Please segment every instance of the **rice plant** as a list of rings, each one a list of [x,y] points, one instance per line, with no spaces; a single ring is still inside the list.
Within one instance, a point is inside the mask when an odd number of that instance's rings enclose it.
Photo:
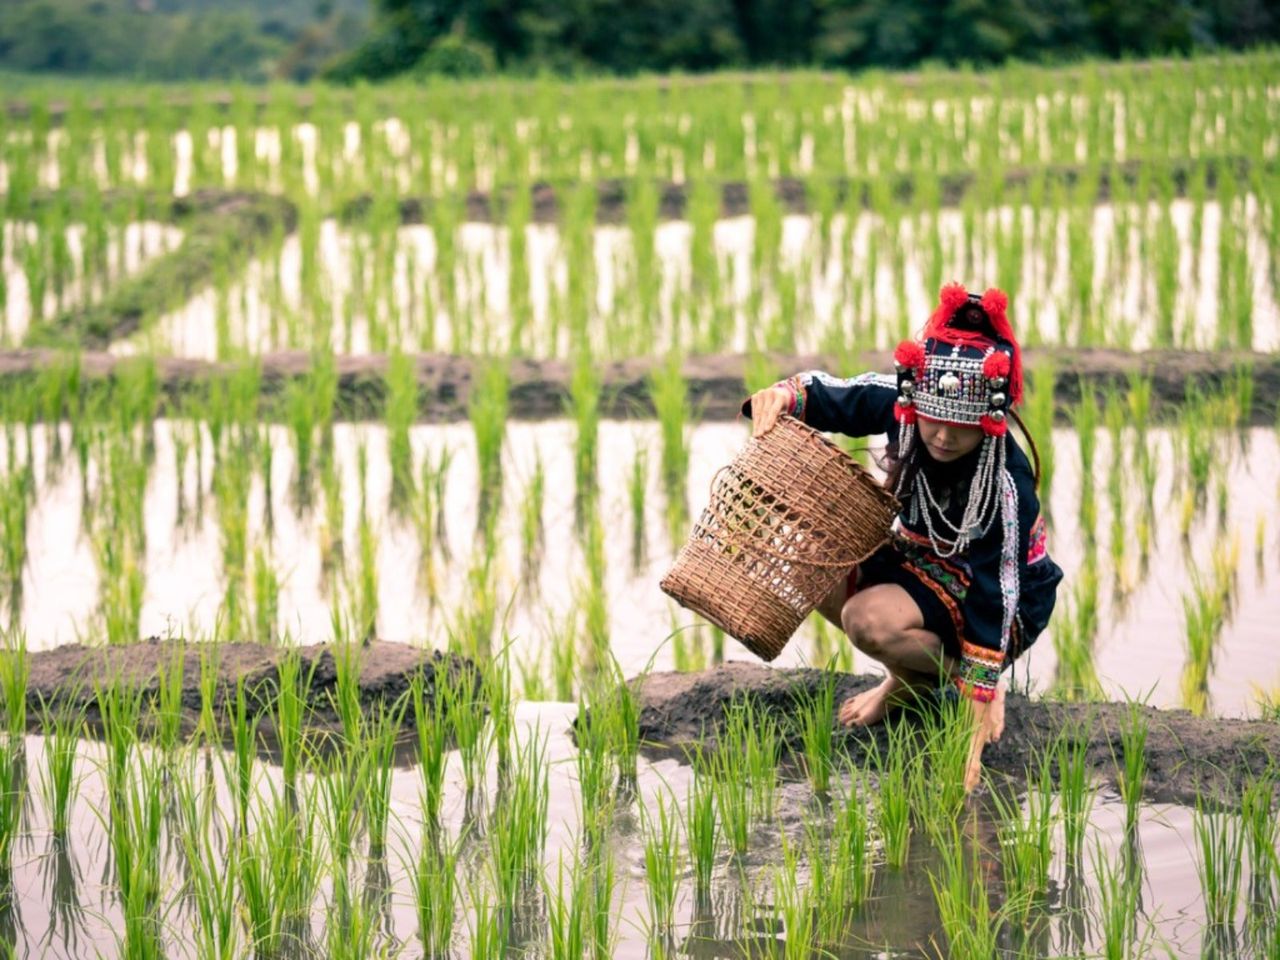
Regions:
[[[1130,700],[1127,705],[1127,717],[1120,731],[1122,758],[1118,761],[1119,771],[1118,785],[1126,812],[1126,833],[1132,835],[1136,828],[1138,812],[1145,784],[1147,771],[1146,744],[1149,726],[1144,707],[1138,702]]]
[[[0,703],[3,707],[4,728],[10,738],[20,739],[25,735],[27,726],[27,698],[30,670],[25,633],[17,629],[6,629],[0,642]]]
[[[451,954],[459,895],[458,867],[461,850],[461,839],[450,842],[435,836],[424,836],[409,878],[418,925],[418,936],[422,943],[425,956],[431,958],[444,958]]]
[[[1054,811],[1050,755],[1040,756],[1036,769],[1027,768],[1028,787],[1023,805],[1004,797],[998,792],[992,794],[998,814],[997,828],[1006,887],[1012,900],[1029,909],[1035,900],[1047,893],[1049,886],[1049,870],[1052,858],[1052,839],[1057,819]]]
[[[695,895],[704,898],[708,895],[721,835],[717,814],[715,784],[703,770],[701,759],[696,759],[693,765],[694,772],[685,799],[683,827],[687,842],[694,880]]]
[[[660,363],[654,366],[649,375],[650,398],[659,421],[661,442],[660,477],[666,501],[666,515],[670,543],[680,543],[684,537],[688,514],[686,483],[690,453],[688,444],[689,424],[692,419],[680,353],[673,351]]]
[[[887,749],[878,751],[875,758],[878,794],[876,809],[876,831],[883,846],[886,861],[891,867],[901,868],[906,865],[910,846],[911,822],[911,791],[908,779],[908,745],[906,728],[890,727]]]
[[[79,790],[79,780],[76,776],[76,759],[81,738],[85,732],[85,707],[73,708],[65,703],[56,708],[42,705],[41,727],[44,732],[44,763],[40,772],[40,781],[44,802],[49,812],[51,833],[56,840],[65,841],[68,834],[71,809]]]
[[[475,373],[467,408],[474,435],[479,477],[479,490],[478,525],[482,528],[499,507],[502,488],[502,467],[501,460],[508,412],[509,374],[505,361],[490,360],[481,364]]]
[[[1149,954],[1152,932],[1149,928],[1139,936],[1137,922],[1141,912],[1141,887],[1126,865],[1113,863],[1104,851],[1099,840],[1091,849],[1092,872],[1099,896],[1098,915],[1098,933],[1100,940],[1100,955],[1107,960],[1136,960]]]
[[[935,941],[934,948],[938,956],[956,959],[970,958],[986,960],[998,954],[1003,931],[1011,926],[1014,918],[1025,915],[1025,905],[1016,897],[1007,898],[999,908],[993,907],[985,884],[978,850],[962,833],[957,823],[940,826],[936,845],[940,868],[929,870],[929,879],[941,920],[946,942],[945,952]]]
[[[649,931],[650,938],[669,934],[672,927],[679,877],[683,870],[683,845],[679,830],[678,806],[665,788],[656,793],[655,804],[641,804],[641,829],[643,840]]]
[[[439,831],[441,809],[443,801],[447,746],[450,727],[445,711],[445,702],[438,685],[428,696],[424,672],[419,671],[410,678],[409,701],[412,708],[418,744],[418,768],[421,779],[421,803],[427,830],[433,834]]]
[[[1064,732],[1058,739],[1054,747],[1058,774],[1056,783],[1063,826],[1063,841],[1068,863],[1077,865],[1081,862],[1085,834],[1096,793],[1090,781],[1087,759],[1088,740],[1080,733]]]
[[[1209,810],[1199,796],[1193,816],[1193,831],[1197,856],[1196,866],[1205,907],[1206,922],[1212,926],[1226,926],[1235,923],[1237,909],[1241,901],[1242,876],[1246,835],[1238,818],[1233,815]]]
[[[826,793],[830,785],[834,755],[834,676],[828,673],[824,675],[814,692],[808,693],[801,698],[799,718],[800,734],[803,747],[803,762],[807,778],[813,789],[820,794]]]

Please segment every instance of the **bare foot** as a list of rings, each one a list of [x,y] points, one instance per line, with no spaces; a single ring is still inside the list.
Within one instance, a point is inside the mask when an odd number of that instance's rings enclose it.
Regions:
[[[870,690],[864,691],[844,701],[838,711],[838,720],[842,726],[860,725],[867,726],[881,722],[892,707],[908,703],[915,699],[916,691],[909,685],[893,674],[888,674],[880,684]]]

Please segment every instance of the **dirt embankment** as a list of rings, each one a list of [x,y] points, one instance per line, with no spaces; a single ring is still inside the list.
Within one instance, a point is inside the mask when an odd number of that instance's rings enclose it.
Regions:
[[[1197,718],[1184,711],[1165,711],[1143,707],[1149,730],[1145,751],[1148,770],[1144,800],[1193,804],[1199,794],[1230,804],[1233,793],[1249,774],[1260,774],[1280,759],[1280,725],[1271,722]],[[726,706],[739,696],[750,697],[757,706],[784,723],[806,696],[814,694],[825,674],[817,669],[773,669],[746,662],[732,662],[697,674],[656,673],[635,681],[640,696],[640,735],[652,751],[682,753],[694,744],[713,742]],[[1095,779],[1114,789],[1117,769],[1125,754],[1119,731],[1127,724],[1128,704],[1061,704],[1009,696],[1004,736],[983,752],[986,768],[1020,780],[1037,752],[1051,745],[1062,731],[1087,741],[1087,757]],[[856,762],[866,762],[873,751],[886,745],[885,725],[840,731],[839,743]],[[880,681],[876,676],[836,674],[836,703]],[[788,746],[799,748],[794,738]]]
[[[297,649],[301,698],[306,706],[304,725],[311,734],[337,733],[342,725],[335,707],[339,670],[332,645],[322,644],[291,648],[248,642],[229,642],[213,647],[207,644],[150,638],[135,644],[95,647],[73,644],[28,654],[27,726],[35,733],[43,728],[43,710],[82,709],[92,731],[102,729],[98,692],[117,683],[132,691],[141,691],[147,704],[153,703],[159,692],[161,671],[169,672],[178,654],[183,660],[180,698],[182,735],[189,738],[198,728],[202,705],[202,659],[207,653],[217,669],[213,712],[226,733],[239,683],[243,683],[251,715],[257,714],[261,753],[272,757],[276,744],[273,710],[279,689],[281,661],[289,649]],[[360,706],[367,713],[379,703],[392,705],[408,690],[413,677],[422,672],[426,697],[434,697],[438,678],[476,668],[470,661],[457,656],[397,643],[374,641],[367,646],[351,648],[358,657]],[[143,710],[143,735],[150,734],[149,706]],[[406,728],[412,728],[413,714],[411,709],[405,715]]]
[[[1244,365],[1253,369],[1253,405],[1245,419],[1249,424],[1275,424],[1280,400],[1280,353],[1220,352],[1030,349],[1024,352],[1029,365],[1050,354],[1057,368],[1056,403],[1064,420],[1067,408],[1079,400],[1082,385],[1100,394],[1110,386],[1127,390],[1130,375],[1151,378],[1153,415],[1172,418],[1184,401],[1188,384],[1215,391]],[[741,354],[687,357],[682,369],[693,419],[733,420],[748,392],[744,381],[749,359]],[[442,354],[420,354],[413,356],[419,386],[418,419],[427,423],[466,419],[471,384],[479,362],[475,358]],[[558,359],[510,358],[508,365],[510,390],[509,411],[512,418],[534,420],[563,416],[570,393],[572,364]],[[341,420],[381,419],[384,415],[386,355],[336,357],[338,388],[336,417]],[[649,377],[661,358],[639,357],[600,364],[602,390],[601,415],[610,418],[653,417]],[[311,359],[304,351],[281,351],[261,356],[262,416],[283,419],[282,398],[289,383],[310,373]],[[232,370],[228,364],[162,356],[154,360],[166,407]],[[840,377],[866,370],[892,370],[891,354],[872,350],[850,360],[820,354],[766,355],[767,363],[779,378],[798,371],[820,368]],[[30,378],[47,366],[69,362],[66,353],[47,349],[0,350],[0,386]],[[99,352],[85,352],[78,359],[84,383],[107,383],[119,366],[140,361]]]

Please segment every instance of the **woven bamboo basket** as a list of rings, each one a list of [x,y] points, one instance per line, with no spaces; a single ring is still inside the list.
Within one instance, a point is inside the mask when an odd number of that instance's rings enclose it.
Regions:
[[[709,502],[660,586],[671,597],[725,631],[767,662],[777,658],[801,623],[843,577],[888,540],[890,524],[899,511],[898,501],[863,467],[817,431],[786,414],[765,434],[750,439],[738,455],[713,476]]]

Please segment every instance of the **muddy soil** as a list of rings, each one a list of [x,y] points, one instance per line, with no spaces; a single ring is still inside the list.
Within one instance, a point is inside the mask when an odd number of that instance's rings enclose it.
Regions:
[[[656,673],[631,681],[640,696],[640,735],[651,755],[685,755],[696,743],[712,747],[727,704],[745,695],[788,730],[798,704],[816,692],[825,675],[817,669],[773,669],[747,662],[731,662],[700,673]],[[1184,711],[1166,711],[1142,707],[1149,729],[1146,746],[1147,779],[1143,797],[1147,802],[1195,804],[1198,795],[1232,807],[1234,794],[1250,773],[1258,774],[1280,759],[1280,723],[1197,718]],[[983,759],[987,769],[1020,781],[1028,764],[1063,731],[1088,742],[1087,757],[1096,781],[1115,790],[1117,765],[1123,763],[1124,751],[1119,732],[1127,722],[1129,706],[1121,703],[1071,704],[1045,702],[1010,694],[1007,704],[1005,732],[999,742],[986,746]],[[864,764],[887,743],[885,724],[869,728],[841,729],[838,743],[856,763]],[[879,682],[879,676],[835,674],[836,703]],[[798,736],[788,732],[788,749],[799,750]],[[901,713],[889,723],[912,723],[908,714]]]
[[[1080,180],[1095,174],[1089,168],[1078,165],[1055,165],[1035,168],[1016,167],[1005,171],[1002,196],[1005,203],[1029,198],[1030,187],[1041,176],[1048,183],[1062,183],[1069,193]],[[613,178],[596,181],[595,221],[601,224],[626,224],[629,185],[635,182]],[[824,178],[836,209],[874,209],[876,181],[868,177],[854,178],[841,176]],[[512,189],[495,192],[468,191],[463,200],[466,221],[505,224],[512,199]],[[531,220],[535,223],[551,224],[560,222],[567,185],[543,181],[531,185]],[[783,177],[772,181],[774,200],[789,214],[811,214],[815,208],[803,178]],[[1096,173],[1098,184],[1091,196],[1095,202],[1109,202],[1113,178],[1123,180],[1131,192],[1151,163],[1147,161],[1130,161]],[[656,183],[659,220],[685,220],[689,186],[683,182],[663,181]],[[971,172],[941,174],[936,185],[940,205],[956,207],[982,182]],[[750,185],[744,181],[719,181],[721,218],[751,215]],[[1252,165],[1248,157],[1238,156],[1204,161],[1206,185],[1212,190],[1223,172],[1229,169],[1239,182],[1247,179]],[[398,201],[402,224],[427,223],[431,218],[431,198],[409,196]],[[921,184],[914,175],[889,175],[889,191],[897,202],[911,205]],[[1168,172],[1176,196],[1184,196],[1194,168],[1190,162],[1173,161],[1160,164]],[[350,200],[338,213],[342,219],[349,221],[363,217],[373,204],[372,196],[363,195]]]
[[[1190,384],[1215,390],[1243,364],[1252,366],[1254,377],[1253,405],[1245,421],[1257,425],[1275,424],[1280,393],[1280,354],[1242,352],[1146,351],[1031,349],[1025,351],[1027,363],[1034,364],[1039,356],[1051,353],[1057,366],[1056,397],[1059,414],[1065,424],[1067,408],[1078,401],[1082,383],[1100,393],[1112,385],[1125,390],[1130,375],[1150,376],[1153,384],[1152,410],[1155,417],[1175,417]],[[741,354],[687,357],[683,365],[693,419],[735,420],[747,395],[744,378],[747,358]],[[418,419],[426,423],[465,420],[471,384],[477,365],[475,358],[442,354],[418,354],[413,357],[419,382]],[[560,359],[509,359],[509,413],[514,419],[533,420],[562,417],[570,394],[571,364]],[[338,392],[336,416],[339,420],[382,420],[384,413],[386,355],[337,356]],[[648,376],[660,359],[641,357],[602,363],[602,416],[619,419],[654,416]],[[208,381],[231,371],[228,364],[172,357],[154,358],[165,410],[179,397],[200,391]],[[305,351],[279,351],[261,356],[262,415],[284,419],[281,401],[288,383],[307,374],[312,362]],[[819,369],[846,376],[865,370],[892,370],[891,353],[871,350],[849,360],[822,354],[768,355],[769,364],[780,378],[798,370]],[[47,349],[0,350],[0,386],[28,379],[50,364],[67,362],[67,354]],[[84,383],[108,382],[119,365],[138,361],[90,350],[79,355]]]
[[[239,683],[243,682],[252,715],[258,715],[261,754],[271,759],[277,753],[273,712],[279,683],[279,666],[287,648],[249,642],[227,642],[218,646],[152,637],[135,644],[95,647],[73,644],[28,654],[29,674],[27,701],[28,728],[33,732],[41,732],[45,705],[54,714],[63,709],[84,710],[91,731],[102,729],[97,690],[119,683],[142,693],[149,703],[158,695],[160,671],[168,671],[179,653],[183,659],[181,735],[191,737],[199,724],[202,701],[200,684],[202,656],[216,656],[218,678],[214,705],[217,718],[227,723]],[[366,715],[379,704],[392,705],[407,691],[414,676],[421,670],[427,699],[435,696],[437,676],[455,676],[461,670],[476,670],[466,658],[397,643],[374,641],[357,649],[360,665],[359,688],[361,705]],[[338,674],[332,644],[297,647],[303,700],[307,707],[305,723],[311,735],[337,734],[342,729],[334,704]],[[405,712],[404,730],[413,730],[413,711]],[[143,735],[151,733],[144,719]]]

